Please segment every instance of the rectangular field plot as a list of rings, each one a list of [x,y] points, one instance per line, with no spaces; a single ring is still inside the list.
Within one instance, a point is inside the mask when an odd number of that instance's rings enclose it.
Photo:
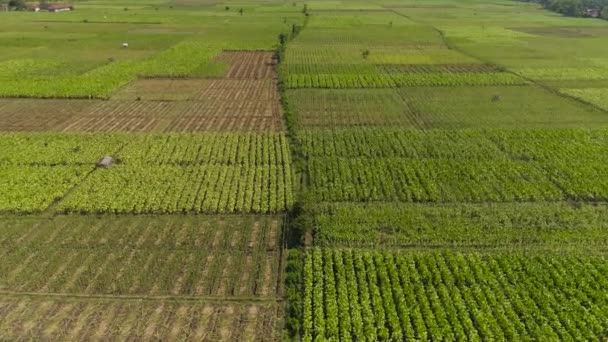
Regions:
[[[503,127],[509,128],[526,127],[530,128],[537,127],[608,127],[608,117],[605,113],[590,106],[586,106],[574,100],[562,97],[540,88],[531,86],[489,86],[487,87],[439,87],[409,88],[399,89],[400,93],[412,112],[416,114],[418,121],[423,128],[453,128],[486,127],[490,128]]]
[[[528,82],[522,78],[513,74],[504,72],[474,73],[476,72],[455,73],[453,72],[440,72],[420,73],[416,72],[402,73],[387,73],[382,69],[368,74],[343,74],[335,73],[318,75],[316,74],[290,74],[286,76],[285,81],[287,87],[292,89],[303,88],[381,88],[429,86],[478,86],[501,85],[526,85]]]
[[[111,100],[134,101],[138,100],[147,101],[177,101],[192,100],[196,99],[198,92],[206,86],[212,80],[202,79],[172,79],[151,78],[147,79],[139,79],[132,82],[112,96]]]
[[[332,127],[364,126],[392,126],[415,127],[421,126],[416,122],[416,116],[410,110],[408,106],[402,99],[398,92],[392,89],[367,89],[363,90],[355,89],[342,90],[336,89],[299,89],[287,91],[287,97],[296,117],[297,122],[304,128],[313,127],[325,128]]]
[[[231,165],[235,166],[264,165],[270,166],[275,165],[288,167],[290,162],[290,152],[287,137],[281,133],[207,133],[205,134],[149,134],[136,136],[117,154],[122,163],[137,165],[159,165],[182,166],[207,165]]]
[[[262,80],[246,79],[242,80],[228,79],[215,79],[206,84],[204,88],[199,91],[197,99],[202,100],[212,99],[213,100],[236,101],[242,100],[249,101],[278,101],[279,95],[277,88],[277,82],[274,80]]]
[[[216,62],[222,62],[229,65],[229,69],[224,77],[230,79],[271,79],[276,78],[275,66],[276,62],[273,58],[275,52],[253,51],[224,51],[213,60]]]
[[[2,297],[0,301],[0,340],[72,340],[77,341],[100,340],[134,340],[197,341],[274,341],[280,339],[276,326],[279,320],[277,304],[267,303],[247,303],[157,300],[153,301],[132,299],[128,300],[42,298]]]
[[[58,210],[64,212],[93,213],[189,213],[212,212],[228,213],[237,212],[242,213],[251,212],[260,213],[284,211],[291,207],[293,200],[291,185],[291,174],[287,165],[252,165],[244,166],[203,164],[194,166],[176,166],[168,165],[119,165],[107,170],[99,170],[95,172],[62,202],[58,205]]]
[[[0,266],[0,291],[94,296],[98,295],[155,297],[162,296],[206,298],[274,298],[278,290],[282,217],[274,216],[143,216],[130,217],[58,216],[51,219],[29,220],[3,219],[0,229],[0,252],[3,262]]]
[[[587,249],[595,253],[607,253],[608,224],[605,220],[608,210],[605,205],[583,205],[579,207],[559,202],[553,203],[458,204],[442,205],[429,204],[367,203],[339,203],[323,205],[314,208],[315,216],[314,235],[315,245],[328,246],[386,246],[410,248],[443,247],[490,249],[528,248],[532,250],[554,250],[565,251],[570,247]]]
[[[149,79],[136,81],[114,97],[114,99],[127,99],[133,102],[126,102],[104,116],[114,117],[113,112],[123,110],[125,114],[117,116],[125,120],[132,117],[125,128],[131,127],[136,130],[153,130],[171,132],[236,131],[283,131],[282,110],[278,94],[277,81],[271,77],[249,78],[235,78],[204,80],[187,80]],[[104,129],[100,125],[108,121],[108,117],[98,122],[83,117],[85,127]],[[123,103],[110,101],[107,106],[100,108],[99,112],[108,112],[108,107]],[[177,102],[156,102],[161,100]],[[105,125],[113,125],[111,120]],[[79,128],[75,122],[73,127]],[[142,120],[147,116],[149,120]],[[264,56],[268,53],[260,53]],[[138,99],[145,101],[134,101]],[[231,53],[226,52],[230,57]]]
[[[524,339],[545,340],[599,340],[605,333],[605,323],[608,304],[605,294],[608,289],[607,261],[602,257],[560,256],[530,256],[510,254],[494,254],[435,252],[408,253],[347,250],[313,249],[303,255],[302,340],[328,339],[359,340],[507,340],[511,341]]]
[[[288,209],[293,202],[290,157],[286,137],[281,134],[243,134],[225,133],[200,135],[176,135],[170,134],[138,136],[117,155],[120,164],[107,169],[97,170],[64,201],[58,206],[59,210],[70,212],[152,213],[199,212],[276,212]]]
[[[312,192],[315,199],[325,201],[394,201],[417,202],[476,202],[549,201],[565,199],[565,195],[560,190],[535,164],[518,161],[502,160],[461,161],[463,160],[409,160],[388,158],[376,159],[339,159],[317,158],[310,161],[309,166]],[[602,191],[602,197],[608,195]]]
[[[331,132],[327,131],[309,132],[303,139],[304,151],[309,157],[308,167],[311,196],[319,201],[394,201],[417,202],[511,202],[571,200],[603,201],[608,198],[606,130],[565,129],[561,130],[542,129],[515,131],[511,130],[413,131],[381,129],[351,129]]]
[[[157,130],[163,121],[170,120],[171,117],[179,114],[183,109],[184,105],[178,102],[150,101],[105,101],[100,103],[86,112],[73,118],[70,123],[63,128],[62,131],[109,132],[145,132]]]

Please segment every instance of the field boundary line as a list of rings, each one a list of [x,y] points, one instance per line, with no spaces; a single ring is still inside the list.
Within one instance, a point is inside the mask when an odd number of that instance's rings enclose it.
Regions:
[[[17,298],[24,297],[56,299],[60,298],[63,299],[86,300],[95,299],[113,301],[153,301],[190,302],[221,303],[223,302],[236,303],[254,303],[261,304],[266,303],[270,304],[283,302],[285,299],[278,297],[269,297],[265,298],[259,297],[232,297],[210,296],[190,296],[160,295],[156,296],[142,295],[115,295],[93,294],[61,293],[45,292],[28,292],[8,291],[0,290],[0,298],[5,297]]]

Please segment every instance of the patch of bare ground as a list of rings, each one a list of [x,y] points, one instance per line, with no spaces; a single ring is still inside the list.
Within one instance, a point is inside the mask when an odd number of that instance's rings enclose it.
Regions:
[[[48,99],[0,99],[0,131],[51,131],[60,130],[68,124],[75,117],[101,102],[100,101],[82,100]]]
[[[86,112],[72,119],[61,131],[109,132],[147,132],[156,130],[164,121],[178,114],[184,104],[178,102],[158,101],[104,101],[91,108]]]
[[[200,90],[204,88],[212,80],[200,79],[143,79],[137,80],[122,89],[111,97],[111,100],[136,101],[137,100],[148,101],[184,101],[196,99]]]
[[[217,62],[222,62],[229,65],[229,69],[224,78],[233,79],[271,79],[276,78],[275,67],[277,62],[273,57],[275,52],[265,51],[224,51],[214,59]]]

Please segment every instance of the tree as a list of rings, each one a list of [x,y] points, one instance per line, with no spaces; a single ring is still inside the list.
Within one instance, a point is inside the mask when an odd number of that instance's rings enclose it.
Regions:
[[[24,10],[26,7],[25,1],[23,0],[10,0],[8,4],[10,6],[8,7],[14,8],[17,10]]]
[[[362,55],[363,59],[367,59],[370,53],[369,49],[364,50],[362,51]]]

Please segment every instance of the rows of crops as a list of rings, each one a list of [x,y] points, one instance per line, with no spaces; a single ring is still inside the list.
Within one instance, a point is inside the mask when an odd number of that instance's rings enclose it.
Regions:
[[[604,289],[608,286],[605,275],[607,264],[603,257],[594,257],[490,255],[474,253],[408,253],[347,250],[314,249],[304,254],[302,312],[302,335],[304,341],[323,339],[360,340],[445,340],[454,341],[475,340],[598,340],[605,334],[608,305]]]
[[[47,293],[84,294],[214,297],[272,297],[276,291],[281,217],[206,216],[200,217],[175,216],[155,217],[123,217],[116,219],[109,217],[60,216],[49,220],[18,220],[4,222],[0,231],[0,241],[4,247],[0,252],[3,262],[1,266],[0,287],[5,291]]]
[[[291,252],[287,267],[288,332],[304,341],[336,340],[379,341],[469,341],[598,340],[608,332],[606,261],[608,182],[607,119],[601,94],[605,86],[605,47],[597,46],[598,32],[584,44],[571,38],[540,38],[551,29],[591,37],[592,30],[581,23],[543,14],[533,5],[470,3],[426,4],[407,2],[378,4],[374,9],[363,5],[355,13],[326,4],[311,3],[312,14],[303,32],[289,45],[279,70],[297,143],[292,146],[303,163],[301,210],[294,226],[302,231],[303,249]],[[583,60],[587,52],[597,57],[592,60]]]
[[[194,135],[180,134],[163,134],[130,136],[122,134],[107,135],[67,134],[48,133],[42,134],[13,133],[0,136],[0,164],[5,175],[2,191],[5,192],[0,210],[29,212],[43,210],[56,200],[63,198],[67,190],[77,185],[66,199],[58,205],[58,209],[65,212],[128,213],[225,212],[277,212],[289,208],[293,202],[290,156],[286,137],[280,133],[252,134],[223,133]],[[95,170],[85,179],[99,158],[107,155],[115,157],[118,164],[108,169]]]
[[[365,246],[424,247],[489,248],[499,248],[528,247],[535,250],[551,249],[566,250],[570,245],[574,248],[591,248],[595,252],[602,253],[605,249],[607,225],[604,219],[608,213],[605,205],[594,205],[586,204],[578,206],[564,203],[512,203],[490,204],[455,204],[443,205],[384,203],[333,203],[310,207],[311,213],[314,217],[314,240],[316,245],[327,246]]]
[[[192,341],[211,340],[215,341],[244,340],[273,340],[279,337],[274,327],[279,320],[277,305],[262,303],[225,303],[198,301],[179,302],[171,300],[148,301],[136,300],[117,301],[100,299],[90,300],[81,300],[54,298],[19,298],[3,297],[0,301],[0,338],[7,340],[36,339],[59,340],[90,340],[108,338],[130,340],[169,340]]]
[[[90,340],[171,341],[282,341],[286,214],[293,208],[297,187],[276,73],[278,39],[302,26],[302,4],[254,3],[213,4],[208,1],[179,0],[164,4],[147,1],[127,1],[119,5],[79,3],[76,10],[59,13],[0,10],[0,234],[0,341],[86,341]],[[113,158],[109,165],[97,164],[105,155]]]
[[[339,74],[319,75],[290,74],[285,81],[288,88],[378,88],[425,86],[453,86],[457,85],[464,86],[503,85],[521,85],[526,84],[526,81],[513,74],[505,73],[442,73],[435,72],[431,73],[409,73],[399,74],[393,73],[374,75],[375,74],[365,75],[351,74],[343,75]]]
[[[501,130],[471,131],[412,131],[351,129],[353,130],[308,132],[302,135],[303,151],[309,158],[310,191],[313,198],[323,201],[483,202],[555,201],[568,199],[598,201],[608,198],[605,163],[606,158],[605,131],[571,130],[535,130],[521,131]]]
[[[128,164],[171,165],[181,166],[207,164],[212,165],[222,164],[239,166],[258,165],[276,165],[288,167],[290,155],[289,148],[285,135],[280,133],[209,133],[205,134],[150,134],[133,137],[133,140],[117,154],[123,163]]]
[[[251,165],[239,166],[222,164],[218,165],[206,164],[191,166],[157,165],[118,165],[108,170],[99,170],[93,173],[57,206],[61,212],[98,213],[185,213],[216,212],[225,213],[240,212],[273,213],[289,209],[293,202],[291,175],[289,164],[279,165]]]

